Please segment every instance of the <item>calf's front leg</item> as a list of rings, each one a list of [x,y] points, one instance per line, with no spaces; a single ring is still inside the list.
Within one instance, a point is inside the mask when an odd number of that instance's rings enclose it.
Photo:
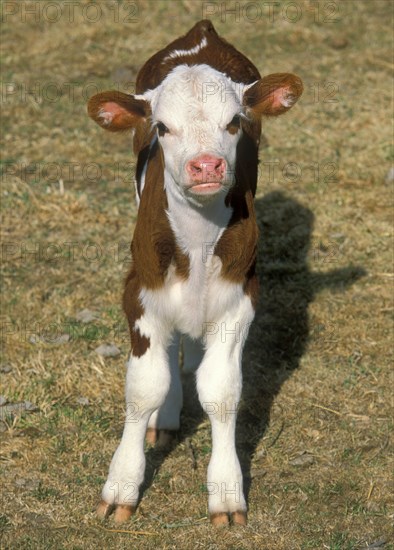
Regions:
[[[162,405],[170,388],[170,371],[166,344],[162,334],[149,333],[150,345],[143,355],[139,357],[131,355],[128,365],[126,380],[126,417],[122,439],[112,459],[107,480],[102,491],[102,499],[98,507],[97,512],[100,517],[106,517],[115,509],[114,519],[119,523],[129,518],[136,508],[139,495],[139,489],[144,479],[145,467],[144,440],[149,419],[152,413]]]
[[[243,482],[241,469],[235,447],[235,434],[237,411],[242,389],[242,374],[241,367],[243,347],[254,312],[249,298],[245,296],[237,309],[229,312],[206,336],[206,353],[197,372],[197,387],[200,401],[211,422],[212,434],[212,453],[207,474],[208,506],[211,522],[215,525],[228,524],[230,517],[234,524],[246,525],[247,521],[247,507],[243,492]]]

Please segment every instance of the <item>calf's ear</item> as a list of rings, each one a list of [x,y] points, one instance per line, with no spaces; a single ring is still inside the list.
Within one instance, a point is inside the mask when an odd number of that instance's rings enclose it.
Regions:
[[[259,118],[264,115],[269,116],[275,116],[283,113],[287,111],[297,102],[303,91],[303,85],[301,80],[298,76],[288,73],[274,73],[259,80],[249,87],[245,92],[243,98],[243,103],[246,108],[246,112],[254,118]]]
[[[135,96],[116,91],[106,91],[95,95],[91,97],[88,103],[88,113],[91,118],[104,129],[115,132],[135,128],[139,123],[147,118],[150,114],[150,105],[146,100],[137,98]]]

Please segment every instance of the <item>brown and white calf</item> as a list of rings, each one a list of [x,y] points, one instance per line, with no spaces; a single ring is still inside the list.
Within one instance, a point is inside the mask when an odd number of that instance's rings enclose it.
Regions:
[[[144,437],[148,430],[178,430],[182,400],[182,389],[178,364],[178,345],[182,336],[185,371],[196,371],[198,397],[212,424],[212,454],[208,470],[209,513],[213,524],[234,523],[245,524],[247,508],[242,489],[242,475],[235,447],[236,410],[240,399],[242,382],[241,363],[244,341],[254,316],[258,287],[255,269],[258,234],[253,203],[257,179],[258,150],[262,115],[278,115],[290,109],[302,93],[302,81],[293,74],[277,73],[262,78],[253,64],[217,34],[210,21],[200,21],[189,32],[150,58],[137,75],[136,96],[113,91],[96,94],[89,102],[88,113],[102,128],[112,131],[134,129],[134,151],[138,158],[136,174],[139,212],[131,247],[132,266],[126,281],[123,303],[130,329],[131,349],[126,381],[126,422],[120,444],[113,457],[97,513],[105,517],[115,508],[115,520],[124,521],[135,511],[145,470]]]

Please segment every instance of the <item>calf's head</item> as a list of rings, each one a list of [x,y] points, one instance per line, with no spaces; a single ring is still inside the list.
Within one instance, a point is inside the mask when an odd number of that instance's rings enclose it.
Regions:
[[[235,183],[236,148],[242,133],[242,119],[258,120],[264,115],[278,115],[290,109],[301,95],[303,88],[301,80],[295,75],[283,73],[269,75],[249,85],[234,82],[229,78],[207,65],[186,66],[180,65],[171,71],[158,87],[141,95],[129,95],[116,91],[99,93],[91,98],[88,105],[88,113],[102,128],[112,131],[134,129],[140,124],[156,126],[157,138],[163,151],[165,178],[168,191],[180,194],[190,202],[201,205],[228,191]]]

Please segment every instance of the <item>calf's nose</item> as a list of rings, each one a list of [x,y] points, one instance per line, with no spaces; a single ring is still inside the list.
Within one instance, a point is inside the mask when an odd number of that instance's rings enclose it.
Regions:
[[[203,183],[214,182],[219,182],[224,178],[226,167],[225,159],[211,155],[202,155],[189,161],[186,165],[186,171],[193,182]]]

